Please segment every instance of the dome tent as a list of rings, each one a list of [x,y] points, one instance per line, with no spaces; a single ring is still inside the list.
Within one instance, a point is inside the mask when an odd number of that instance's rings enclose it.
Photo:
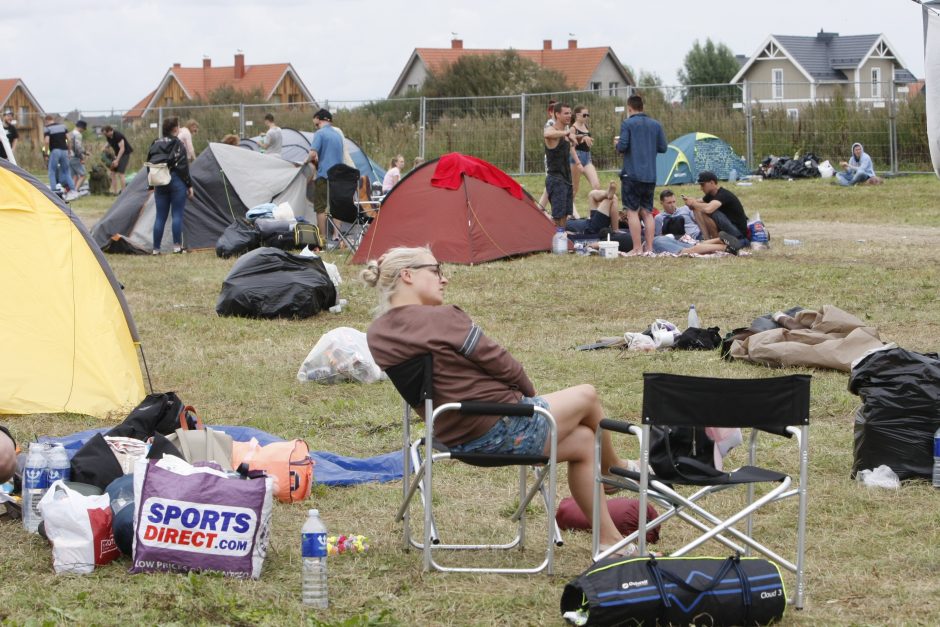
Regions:
[[[666,153],[657,155],[657,186],[695,183],[700,172],[706,170],[713,171],[720,180],[727,180],[732,169],[740,175],[746,171],[746,163],[744,159],[736,155],[730,145],[716,136],[707,133],[693,132],[682,136],[669,143]]]
[[[112,412],[130,411],[146,395],[136,348],[140,341],[131,313],[115,275],[79,218],[39,180],[0,158],[0,281],[3,285],[4,305],[0,310],[0,414],[73,413],[105,418]]]

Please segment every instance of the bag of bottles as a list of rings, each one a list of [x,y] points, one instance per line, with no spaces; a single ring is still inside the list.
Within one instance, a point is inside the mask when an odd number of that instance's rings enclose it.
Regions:
[[[374,361],[367,345],[366,334],[353,328],[339,327],[324,334],[314,346],[300,367],[297,377],[300,382],[313,381],[327,384],[350,380],[366,383],[375,383],[386,376]]]

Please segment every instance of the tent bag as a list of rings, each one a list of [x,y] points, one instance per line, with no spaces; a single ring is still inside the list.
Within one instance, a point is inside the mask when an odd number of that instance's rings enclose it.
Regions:
[[[768,625],[781,619],[786,607],[786,594],[779,568],[767,559],[732,556],[727,558],[711,557],[637,558],[610,558],[597,562],[565,587],[561,600],[561,613],[576,612],[587,617],[586,625],[690,625]]]
[[[268,546],[272,505],[272,480],[268,477],[257,479],[232,478],[211,465],[193,466],[178,458],[167,456],[160,460],[142,460],[137,463],[134,474],[135,520],[132,573],[153,572],[215,572],[235,578],[259,578]]]
[[[847,389],[861,398],[863,404],[856,413],[854,429],[854,458],[851,475],[853,479],[860,470],[876,468],[881,465],[887,465],[903,480],[915,478],[931,478],[933,467],[933,435],[940,426],[940,361],[936,353],[923,354],[899,348],[873,352],[852,368]]]

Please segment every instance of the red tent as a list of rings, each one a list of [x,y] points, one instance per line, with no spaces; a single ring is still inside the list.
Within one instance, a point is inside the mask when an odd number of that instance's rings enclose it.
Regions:
[[[554,226],[530,195],[498,168],[482,160],[452,152],[438,159],[424,163],[404,177],[387,196],[377,216],[366,233],[351,262],[363,264],[395,247],[430,245],[437,260],[450,263],[474,264],[526,253],[550,250]]]

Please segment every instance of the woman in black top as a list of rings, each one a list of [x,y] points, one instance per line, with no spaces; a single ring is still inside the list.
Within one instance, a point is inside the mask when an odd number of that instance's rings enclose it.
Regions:
[[[582,172],[591,186],[591,190],[599,190],[601,186],[597,172],[591,158],[591,149],[593,141],[588,125],[590,114],[587,105],[576,105],[573,111],[574,121],[572,125],[575,131],[577,139],[575,150],[578,161],[582,166]],[[572,174],[573,195],[576,201],[579,187],[580,177],[574,170]]]
[[[169,184],[153,188],[156,211],[153,234],[153,255],[160,254],[161,243],[168,215],[172,209],[172,234],[174,245],[173,253],[183,253],[182,238],[183,215],[187,198],[193,198],[193,189],[189,171],[189,163],[185,147],[177,137],[179,130],[179,121],[177,117],[170,117],[163,121],[163,137],[156,139],[149,148],[147,162],[155,164],[166,163],[171,173],[171,178]]]

